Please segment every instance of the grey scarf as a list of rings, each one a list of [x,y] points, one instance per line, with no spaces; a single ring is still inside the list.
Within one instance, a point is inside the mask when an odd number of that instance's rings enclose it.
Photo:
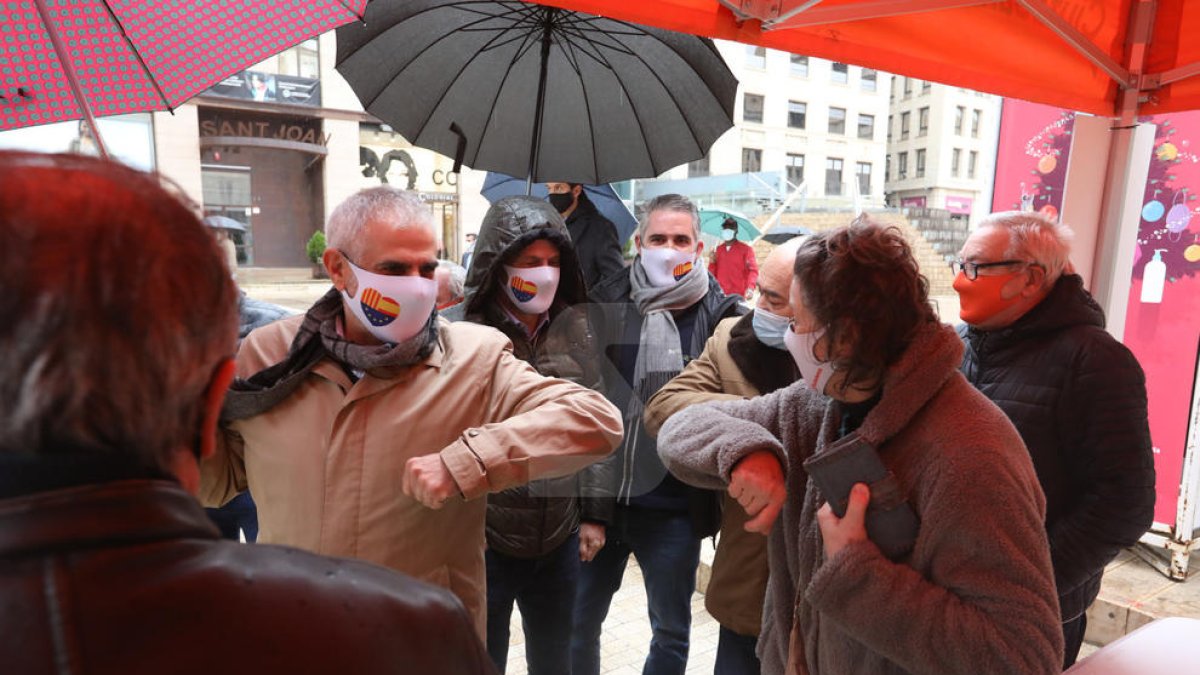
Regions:
[[[671,312],[688,308],[700,301],[709,289],[707,269],[702,261],[697,261],[692,271],[674,285],[666,287],[656,287],[650,284],[639,257],[629,268],[632,287],[631,298],[644,319],[640,330],[639,345],[633,378],[634,392],[626,413],[629,419],[639,416],[646,401],[671,379],[682,371],[684,364],[679,332]]]
[[[221,412],[221,422],[229,422],[262,414],[282,402],[300,386],[314,367],[327,356],[344,365],[361,371],[408,366],[425,359],[433,350],[437,337],[437,311],[433,311],[424,328],[414,336],[399,344],[362,345],[350,342],[338,334],[337,321],[343,314],[342,293],[332,288],[309,309],[283,360],[256,373],[247,379],[238,379],[231,385]]]

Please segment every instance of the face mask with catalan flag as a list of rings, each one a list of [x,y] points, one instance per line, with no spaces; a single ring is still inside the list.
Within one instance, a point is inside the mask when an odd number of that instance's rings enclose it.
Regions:
[[[667,247],[659,247],[653,248],[645,247],[641,249],[640,262],[651,284],[656,287],[664,287],[673,285],[681,280],[694,269],[696,251],[682,251]]]
[[[529,268],[520,268],[504,266],[508,280],[504,288],[506,295],[519,311],[534,315],[539,315],[547,311],[553,302],[560,277],[560,268],[551,266],[544,266]]]
[[[345,304],[364,327],[375,337],[383,342],[395,344],[402,342],[417,334],[430,318],[436,300],[437,290],[436,281],[418,276],[397,276],[383,275],[367,271],[346,260],[357,281],[356,297],[343,290]]]

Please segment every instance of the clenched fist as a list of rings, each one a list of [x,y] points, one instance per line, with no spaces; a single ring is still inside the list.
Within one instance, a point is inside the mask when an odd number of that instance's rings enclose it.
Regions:
[[[442,508],[449,498],[460,492],[452,475],[438,453],[408,459],[406,463],[402,480],[402,490],[404,494],[413,498],[429,508],[434,510]]]
[[[744,526],[747,531],[768,535],[786,500],[786,488],[782,466],[774,454],[768,451],[757,451],[740,460],[732,470],[728,492],[745,510],[748,515],[752,517]]]

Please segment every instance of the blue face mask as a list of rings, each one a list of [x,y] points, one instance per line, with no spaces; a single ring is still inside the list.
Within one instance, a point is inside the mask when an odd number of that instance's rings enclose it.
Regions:
[[[765,345],[782,350],[786,349],[784,338],[789,329],[791,319],[773,314],[760,308],[755,308],[752,318],[752,326],[757,339]]]

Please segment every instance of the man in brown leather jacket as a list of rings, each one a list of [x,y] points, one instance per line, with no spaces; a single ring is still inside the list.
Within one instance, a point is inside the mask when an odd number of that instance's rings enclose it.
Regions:
[[[237,323],[237,294],[215,244],[193,214],[146,175],[95,158],[0,152],[0,280],[5,291],[0,311],[0,521],[0,669],[13,673],[212,673],[216,672],[493,673],[463,606],[449,593],[369,564],[324,557],[282,547],[247,545],[221,540],[193,496],[199,483],[198,459],[213,452],[216,417],[231,378]]]

